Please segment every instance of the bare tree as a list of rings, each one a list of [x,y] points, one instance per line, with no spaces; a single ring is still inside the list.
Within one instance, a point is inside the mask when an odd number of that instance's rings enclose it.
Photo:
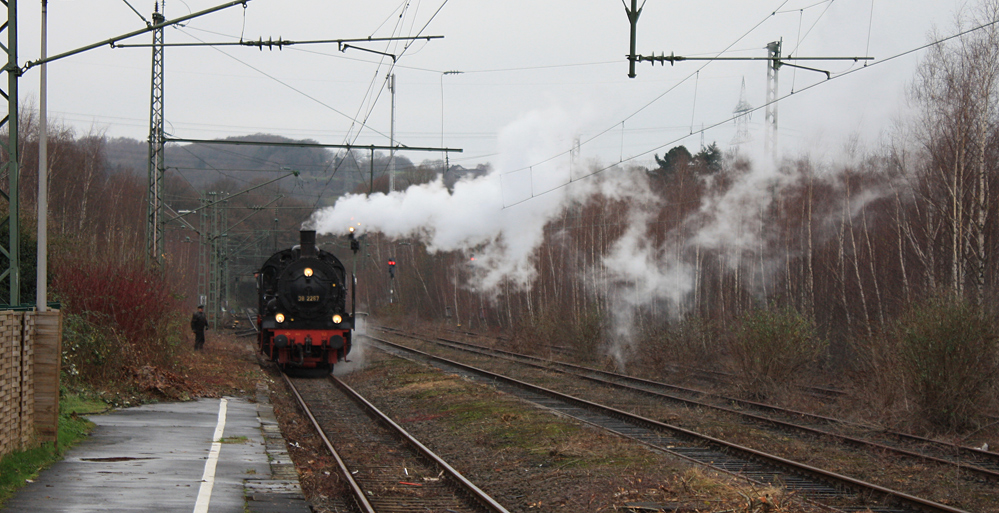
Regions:
[[[990,134],[995,130],[996,116],[999,105],[999,30],[994,22],[999,19],[999,0],[987,0],[974,15],[959,19],[958,25],[961,29],[969,24],[980,28],[969,32],[952,43],[935,45],[919,68],[912,90],[912,98],[921,111],[918,136],[926,153],[926,163],[921,175],[925,203],[946,221],[949,254],[945,255],[949,265],[949,288],[955,296],[964,296],[966,284],[972,286],[971,295],[980,304],[985,294],[986,272],[991,259],[988,242],[991,196],[987,153]]]

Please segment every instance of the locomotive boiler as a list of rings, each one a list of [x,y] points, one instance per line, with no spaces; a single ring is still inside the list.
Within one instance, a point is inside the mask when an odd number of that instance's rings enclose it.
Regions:
[[[302,370],[327,373],[332,371],[334,364],[345,359],[351,349],[351,336],[354,325],[354,315],[346,309],[347,291],[347,273],[341,261],[334,255],[317,247],[315,230],[301,230],[299,245],[278,252],[268,258],[256,275],[258,302],[259,350],[265,358],[275,362],[284,370]]]

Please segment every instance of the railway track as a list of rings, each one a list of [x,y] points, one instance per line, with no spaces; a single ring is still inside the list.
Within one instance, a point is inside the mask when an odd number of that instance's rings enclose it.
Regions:
[[[823,437],[870,450],[952,467],[967,476],[999,482],[999,453],[949,443],[899,432],[879,430],[833,418],[779,407],[772,405],[713,394],[698,390],[568,363],[549,360],[439,337],[433,340],[402,333],[395,334],[431,343],[441,344],[454,349],[508,360],[542,369],[552,370],[630,392],[640,393],[687,406],[715,410],[737,416],[754,423],[769,425],[782,430]],[[843,426],[862,434],[848,435],[827,429],[836,426]],[[773,415],[764,417],[763,411]]]
[[[678,365],[673,365],[673,371],[686,372],[700,380],[710,383],[716,383],[720,381],[729,384],[735,383],[737,378],[731,373],[694,367],[686,367]],[[802,390],[809,395],[821,399],[834,400],[847,395],[844,391],[836,388],[808,385],[801,385]],[[463,336],[470,337],[474,339],[490,339],[499,342],[509,342],[509,338],[499,336],[485,335],[466,331],[445,329],[444,331]],[[570,348],[558,346],[545,346],[552,353],[567,356],[575,356],[575,351]],[[380,327],[380,329],[399,334],[406,335],[403,331],[388,327]]]
[[[506,509],[464,477],[343,382],[331,376],[325,380],[290,378],[283,374],[286,383],[335,460],[352,493],[357,510],[364,513],[385,512],[419,512],[432,511],[506,513]]]
[[[711,383],[723,382],[731,385],[736,382],[736,377],[731,373],[694,367],[686,367],[674,364],[672,367],[674,371],[687,373],[703,381]],[[845,391],[835,388],[810,385],[801,385],[800,389],[807,394],[820,399],[835,400],[846,395]],[[500,342],[509,342],[510,338],[457,330],[445,329],[444,331],[475,339],[488,339]],[[551,345],[545,348],[552,353],[564,356],[574,356],[577,352],[571,348]],[[387,327],[380,327],[382,329],[405,334],[402,331]]]
[[[485,379],[497,384],[502,390],[553,410],[633,439],[654,448],[749,480],[764,486],[782,486],[810,502],[839,511],[866,511],[890,513],[909,511],[926,511],[956,513],[962,510],[873,484],[705,435],[683,428],[528,383],[388,341],[369,337],[383,350],[428,362],[441,368],[477,379]]]

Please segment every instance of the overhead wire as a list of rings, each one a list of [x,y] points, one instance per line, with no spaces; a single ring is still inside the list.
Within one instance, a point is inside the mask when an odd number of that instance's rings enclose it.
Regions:
[[[384,90],[384,87],[377,88],[377,94],[372,97],[372,92],[375,91],[375,86],[381,74],[381,67],[385,60],[384,55],[377,63],[367,90],[364,97],[361,102],[355,115],[355,122],[348,127],[344,142],[351,140],[351,132],[357,123],[356,119],[360,114],[364,107],[364,103],[368,101],[368,109],[360,123],[357,134],[353,135],[353,141],[356,141],[360,134],[361,130],[367,127],[367,123]],[[410,5],[410,0],[406,0],[395,10],[371,34],[372,37],[383,26],[386,21],[399,12],[396,23],[390,33],[390,37],[395,37],[399,34],[404,21],[404,17]],[[388,53],[395,41],[387,41],[385,48],[385,53]],[[397,61],[398,57],[394,57],[393,62]]]
[[[416,5],[413,11],[411,18],[410,26],[408,32],[412,33],[414,28],[421,4],[421,0],[417,0]]]
[[[475,69],[463,70],[462,74],[478,74],[499,73],[519,71],[534,71],[548,69],[555,69],[592,66],[620,65],[619,59],[611,61],[601,61],[516,67],[509,68]],[[351,57],[341,52],[326,52],[312,48],[293,46],[289,46],[284,51],[305,53],[355,62],[371,64],[377,64],[380,62],[368,59]],[[436,74],[447,70],[404,65],[396,62],[395,68],[427,72]],[[196,27],[189,26],[188,29],[230,38],[236,37],[231,35]],[[733,52],[756,51],[754,47],[734,50],[728,50],[729,53]],[[719,52],[708,52],[701,54],[691,54],[691,56],[714,55]],[[416,41],[422,41],[419,37]]]
[[[462,70],[462,74],[479,74],[498,73],[520,71],[534,71],[548,69],[554,69],[593,66],[618,65],[621,63],[618,59],[613,61],[602,61],[532,66],[509,68],[481,69]],[[339,53],[331,53],[318,50],[301,47],[290,47],[286,50],[313,54],[327,57],[372,64],[376,64],[376,62],[368,59],[356,58],[343,55]],[[444,69],[434,69],[412,66],[407,66],[402,64],[396,63],[395,68],[412,70],[438,74],[447,71]],[[423,42],[418,37],[417,40]]]
[[[874,8],[874,0],[871,0],[871,6],[868,31],[867,42],[865,51],[865,55],[869,55],[870,44],[873,24]],[[868,63],[865,60],[864,66],[866,67]]]
[[[370,92],[380,72],[381,65],[384,61],[379,62],[371,83],[369,91],[362,100],[358,115],[363,108],[364,103],[370,99],[369,108],[363,120],[358,120],[356,115],[351,116],[312,96],[284,81],[279,79],[248,63],[220,49],[213,47],[213,49],[266,77],[317,103],[326,108],[346,118],[352,122],[345,138],[345,145],[352,146],[360,135],[362,129],[366,128],[379,135],[387,137],[384,133],[370,127],[367,122],[384,89],[379,87],[379,92],[374,98],[370,98]],[[406,0],[398,7],[380,24],[379,28],[401,10],[396,26],[392,31],[393,35],[399,32],[403,25],[405,12],[410,4],[411,0]],[[339,167],[343,160],[338,151],[334,156],[333,162],[337,162],[317,199],[317,205]],[[445,0],[419,31],[415,37],[423,33],[428,26],[449,1]],[[405,46],[391,66],[389,71],[396,66],[398,59],[413,45],[411,40]],[[193,30],[227,36],[218,32],[192,27]],[[202,39],[188,32],[182,31],[188,36],[200,42],[205,43]],[[352,138],[350,133],[359,123],[360,127],[357,132]],[[415,27],[416,19],[415,14],[410,24],[410,30]],[[359,169],[360,166],[355,157],[351,154],[352,158]],[[245,30],[245,10],[244,12],[244,32]],[[329,165],[324,172],[329,170]],[[242,40],[242,32],[239,39]]]
[[[783,14],[797,12],[807,10],[813,7],[832,2],[836,0],[822,0],[816,3],[800,8],[787,10],[785,11],[776,11],[775,14]]]
[[[822,85],[830,83],[843,77],[887,63],[923,50],[989,27],[999,24],[999,18],[989,22],[933,41],[928,43],[893,55],[887,58],[876,61],[867,66],[851,69],[842,73],[831,75],[829,79],[806,86],[796,93],[788,93],[762,105],[707,126],[694,133],[700,133],[731,122],[748,113],[752,113],[784,100],[792,96]],[[540,193],[508,205],[504,205],[504,209],[512,207],[550,193],[567,186],[573,182],[593,177],[617,166],[624,162],[619,162],[599,169],[570,181],[569,183],[556,186]],[[695,134],[688,134],[630,157],[624,161],[634,160],[677,143]]]
[[[351,128],[359,120],[337,109],[313,96],[308,94],[286,82],[277,78],[250,64],[216,47],[211,48],[276,82],[323,106],[352,121]],[[339,165],[337,165],[332,171],[328,180],[317,198],[316,205],[321,201],[321,195],[325,191],[335,175]],[[338,151],[334,156],[333,162],[342,162]],[[187,35],[201,42],[205,41],[192,34],[182,31]],[[379,135],[387,137],[387,135],[369,127],[370,130]],[[328,165],[324,173],[330,169]],[[347,137],[349,140],[349,129]],[[366,125],[366,120],[362,125]],[[356,135],[353,141],[356,141]]]
[[[695,80],[694,92],[692,106],[692,113],[691,118],[690,133],[693,134],[693,129],[695,117],[697,96],[699,81],[699,72],[698,70]]]
[[[222,153],[260,164],[279,166],[283,165],[281,163],[258,157],[243,154],[214,145],[206,145],[206,148],[218,153]],[[205,162],[206,166],[209,163]]]
[[[624,122],[636,116],[685,83],[691,78],[696,76],[701,70],[711,64],[711,61],[707,61],[697,69],[633,112],[620,121],[597,133],[586,140],[580,142],[580,146],[587,144],[606,134],[617,127],[619,124],[623,126]],[[777,14],[780,9],[791,0],[783,0],[779,6],[721,51],[715,55],[720,56],[743,39],[753,32],[771,18]],[[546,163],[569,154],[573,150],[569,149],[532,165],[538,165]],[[520,172],[532,166],[526,166],[503,174]]]
[[[197,155],[190,150],[190,145],[186,146],[180,146],[181,149],[221,176],[239,183],[249,184],[249,180],[239,179],[234,176],[229,174],[221,169],[217,168],[201,157]],[[173,167],[173,169],[177,170],[179,174],[183,177],[183,173],[180,173],[180,168]],[[187,181],[186,177],[183,178]],[[193,184],[191,184],[193,189]]]
[[[344,140],[346,145],[346,141],[351,139],[351,133],[359,122],[358,134],[354,135],[354,141],[360,135],[360,131],[367,127],[367,122],[374,110],[384,88],[382,87],[377,88],[377,94],[372,93],[376,90],[375,86],[381,74],[381,68],[385,61],[386,57],[382,56],[377,63],[370,82],[354,116],[353,121],[347,130],[347,135]],[[407,0],[397,9],[400,13],[395,25],[390,33],[390,37],[396,37],[406,11],[410,2]],[[357,119],[364,108],[366,102],[368,102],[367,111],[361,121]],[[387,41],[384,50],[388,54],[393,41]],[[372,37],[375,32],[371,32]]]
[[[412,44],[427,28],[447,4],[449,0],[443,0],[440,6],[420,29],[416,34],[409,34],[415,39],[410,41],[404,46],[402,51],[398,54],[389,67],[388,74],[391,74],[398,62],[405,54]],[[373,111],[375,105],[380,97],[385,88],[379,88],[378,93],[374,99],[368,112],[365,116],[364,121],[353,139],[355,142],[360,135],[361,130],[366,126],[367,120]],[[319,193],[316,204],[317,208],[322,196],[322,195],[328,188],[336,172],[335,168]],[[407,0],[406,7],[407,9],[409,4]],[[393,29],[393,34],[395,33],[395,29]],[[376,78],[378,73],[376,69]],[[379,64],[379,70],[381,65]]]
[[[395,14],[397,12],[404,8],[408,4],[409,0],[403,0],[401,4],[388,15],[372,32],[372,34],[378,32]]]
[[[225,56],[249,68],[266,77],[312,101],[329,110],[349,120],[357,122],[356,119],[323,101],[280,79],[217,47],[211,46],[211,48]],[[181,29],[177,29],[200,42],[205,43],[202,39]],[[387,137],[387,135],[372,129],[374,132]]]
[[[792,51],[790,55],[797,53],[801,43],[806,39],[819,22],[829,10],[835,1],[836,0],[830,0],[825,9],[819,15],[813,23],[805,34],[799,38],[798,44]]]
[[[799,46],[800,48],[801,38],[801,29],[803,18],[804,11],[803,9],[800,11],[798,27],[797,40],[795,48],[795,52]],[[797,67],[791,69],[794,71],[792,72],[791,91],[794,91],[794,86],[796,82]]]
[[[130,4],[128,0],[123,0],[123,1],[143,22],[148,26],[152,24],[137,10]]]
[[[449,0],[444,0],[441,5],[419,31],[415,35],[411,34],[415,41],[415,39],[419,38],[433,20],[447,4]],[[392,73],[398,62],[405,54],[412,44],[412,41],[407,42],[402,51],[398,54],[389,67],[388,74]],[[379,88],[378,95],[374,98],[373,103],[369,112],[365,117],[365,122],[370,114],[385,88]],[[390,42],[386,44],[386,50],[388,50],[390,45],[394,42]],[[376,78],[379,71],[376,69]],[[379,64],[384,61],[384,57]],[[393,35],[395,35],[395,31],[393,31]]]
[[[359,104],[354,120],[348,128],[343,140],[345,145],[351,140],[350,146],[357,141],[363,129],[367,127],[367,123],[384,90],[383,86],[377,89],[378,93],[372,98],[372,94],[381,72],[381,67],[385,60],[384,55],[377,64],[364,96]],[[398,10],[399,14],[395,26],[390,33],[391,37],[395,37],[402,23],[403,18],[411,0],[406,0],[397,8],[371,34],[373,36]],[[340,166],[347,159],[340,157],[339,151],[334,154],[334,165],[325,184],[319,192],[315,205],[317,207],[323,195],[336,175]],[[350,156],[354,163],[360,179],[364,181],[360,165],[352,151],[344,149],[343,153]],[[358,122],[356,119],[364,108],[364,104],[370,100],[368,109],[355,134],[351,134]],[[390,40],[386,45],[386,53],[392,43]],[[385,135],[375,131],[381,135]]]

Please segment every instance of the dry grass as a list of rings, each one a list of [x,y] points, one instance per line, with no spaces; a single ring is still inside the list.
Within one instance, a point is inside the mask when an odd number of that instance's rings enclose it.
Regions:
[[[727,477],[648,450],[607,433],[549,413],[497,392],[494,388],[444,374],[411,363],[385,359],[376,355],[369,362],[369,367],[343,378],[427,445],[502,502],[511,511],[631,511],[652,505],[675,511],[723,511],[752,513],[805,511],[779,490],[757,489]]]
[[[124,367],[118,378],[96,383],[92,380],[72,380],[66,385],[88,396],[92,396],[116,407],[126,407],[153,401],[167,401],[188,400],[201,397],[242,396],[254,395],[257,381],[264,377],[255,357],[253,343],[251,339],[238,339],[226,332],[221,333],[209,332],[204,351],[193,350],[193,336],[174,347],[171,361],[155,363],[149,362],[144,365]]]
[[[204,350],[198,351],[193,350],[193,334],[189,334],[191,339],[178,352],[179,366],[189,387],[188,392],[199,397],[219,397],[223,395],[231,395],[242,396],[254,393],[257,382],[265,377],[255,356],[255,339],[245,338],[238,338],[227,332],[207,332]]]

